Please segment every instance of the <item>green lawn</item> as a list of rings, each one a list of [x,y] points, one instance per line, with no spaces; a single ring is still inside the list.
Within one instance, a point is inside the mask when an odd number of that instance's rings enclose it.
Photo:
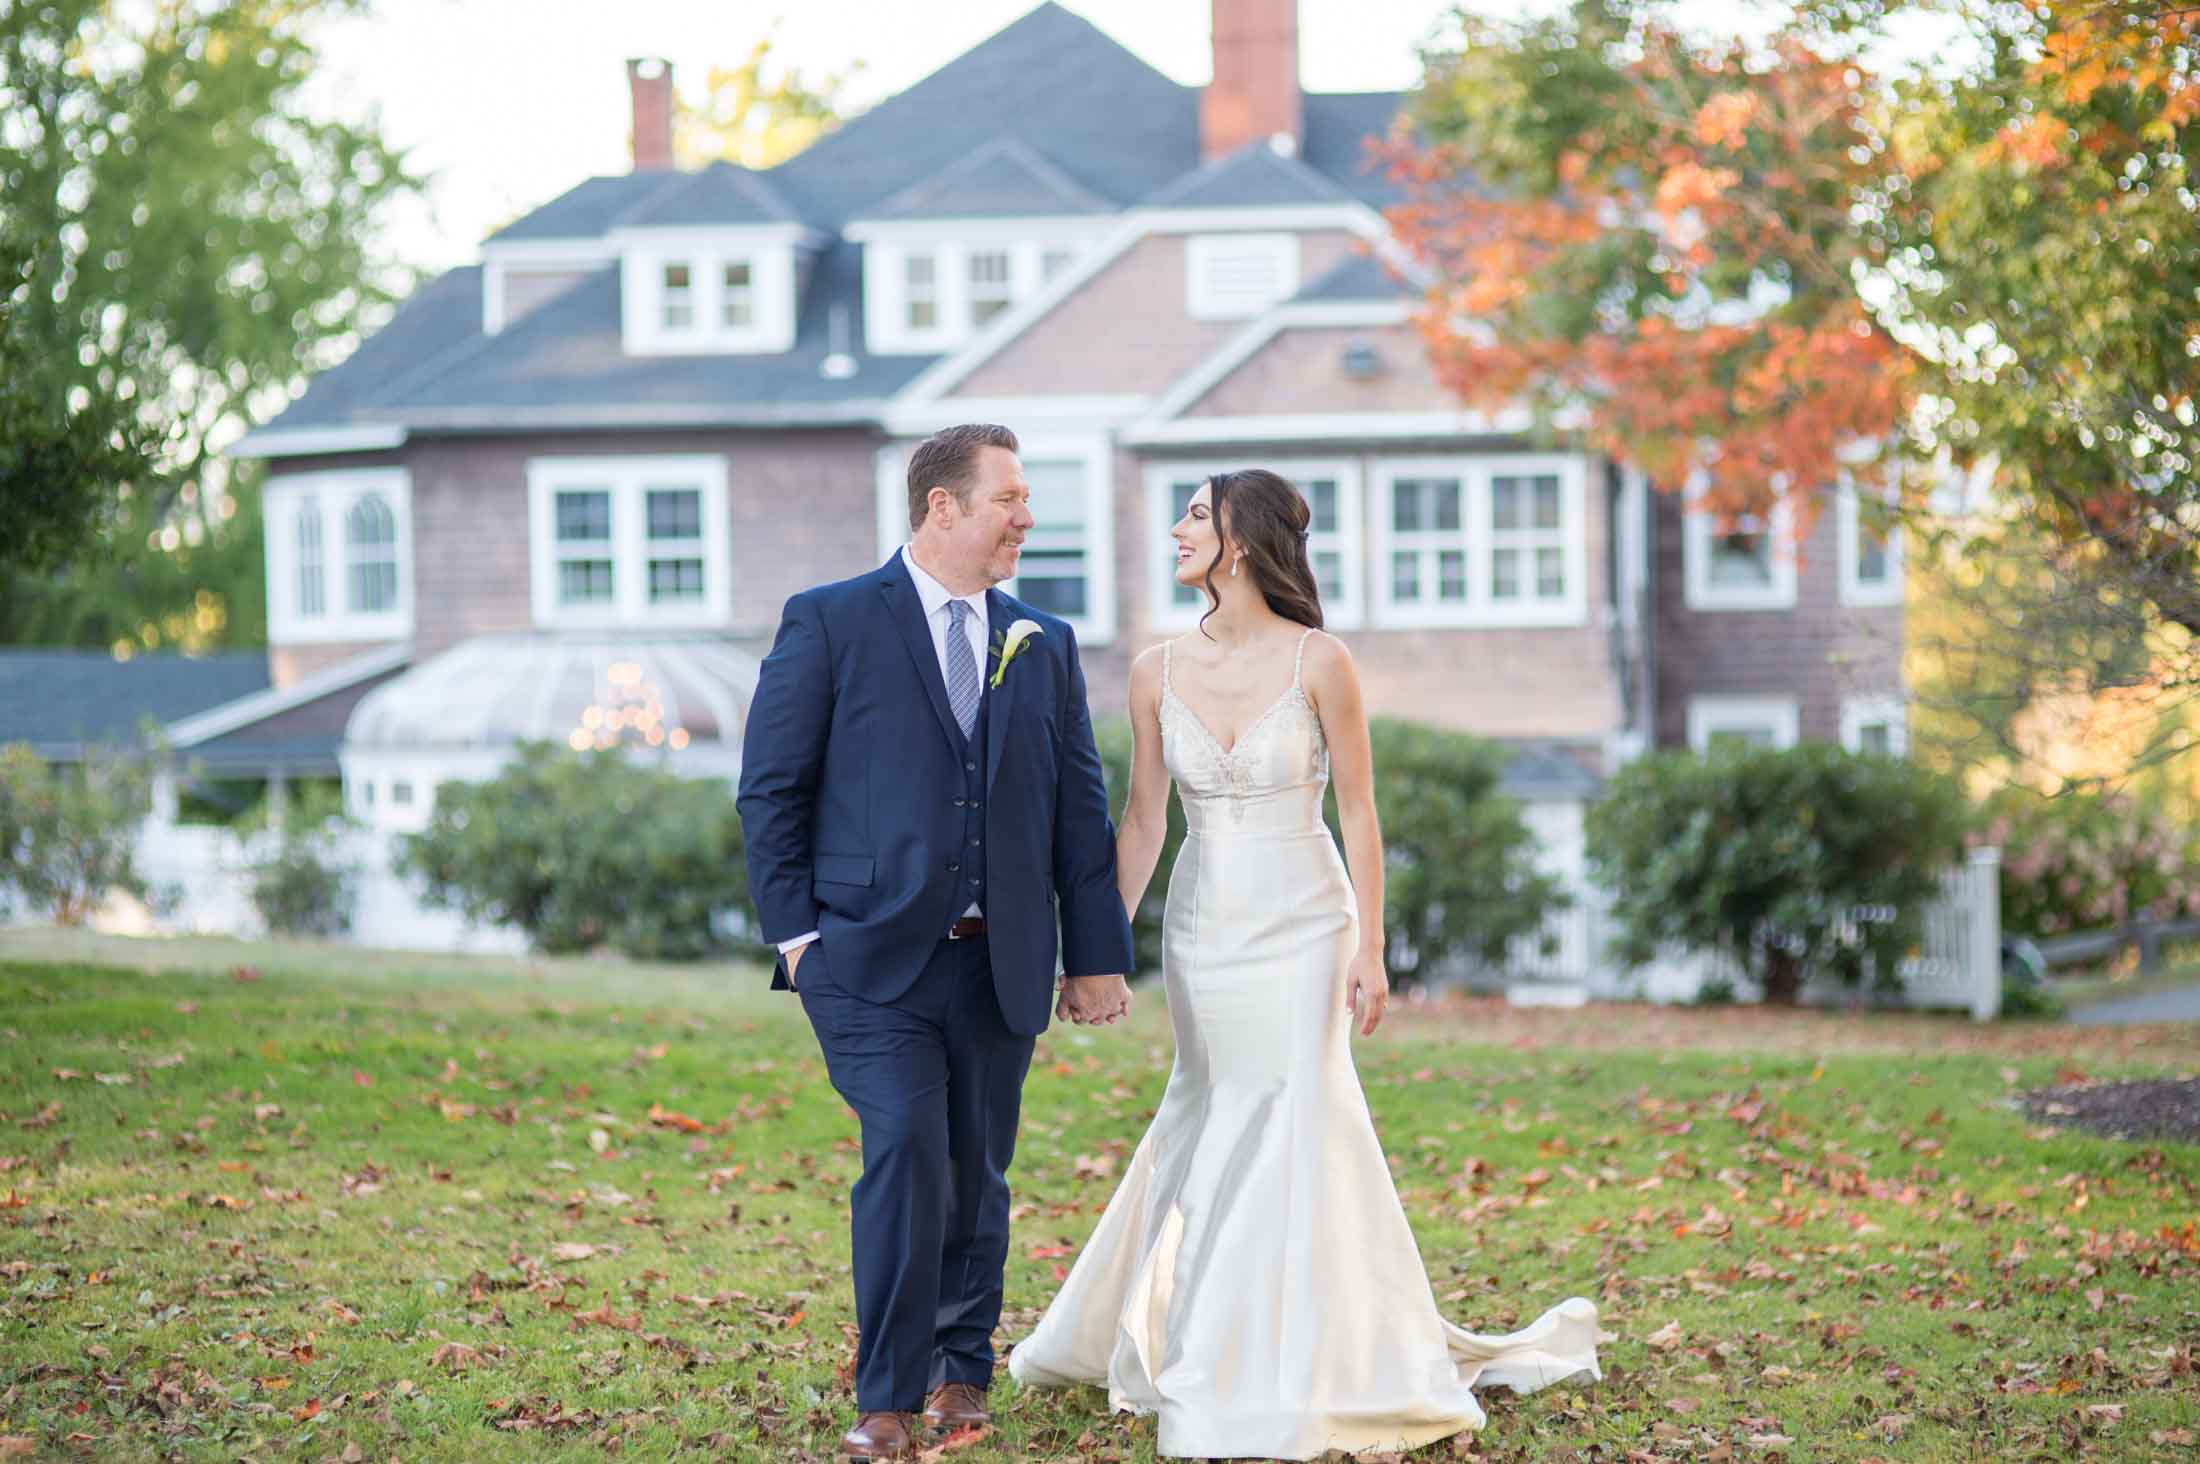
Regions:
[[[850,1416],[846,1192],[857,1171],[852,1122],[828,1087],[800,1012],[752,971],[368,956],[303,947],[97,942],[7,933],[0,956],[0,1456],[529,1460],[602,1456],[823,1460]],[[2033,1129],[2004,1102],[2014,1090],[2067,1077],[2195,1072],[2200,1032],[2107,1033],[1936,1020],[1603,1008],[1528,1014],[1470,1002],[1405,1013],[1359,1051],[1370,1100],[1446,1314],[1497,1331],[1572,1293],[1597,1298],[1611,1334],[1602,1384],[1491,1398],[1490,1430],[1417,1458],[2174,1458],[2200,1437],[2200,1148],[2128,1144]],[[1157,992],[1122,1030],[1049,1032],[1027,1092],[1005,1342],[1025,1333],[1099,1211],[1164,1082],[1170,1048]],[[1151,1460],[1152,1424],[1108,1416],[1101,1393],[1021,1395],[1002,1377],[995,1431],[954,1458]]]

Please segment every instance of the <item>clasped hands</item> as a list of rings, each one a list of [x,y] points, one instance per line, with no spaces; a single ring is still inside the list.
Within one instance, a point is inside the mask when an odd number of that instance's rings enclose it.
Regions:
[[[1055,1016],[1082,1025],[1109,1025],[1128,1014],[1132,995],[1123,975],[1104,975],[1062,978]]]

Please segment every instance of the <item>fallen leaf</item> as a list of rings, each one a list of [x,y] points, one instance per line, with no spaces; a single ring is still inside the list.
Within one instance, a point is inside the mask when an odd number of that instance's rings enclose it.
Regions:
[[[1669,1322],[1649,1335],[1646,1341],[1650,1347],[1660,1350],[1671,1350],[1679,1346],[1684,1338],[1679,1324],[1677,1320]]]
[[[598,1247],[592,1244],[575,1242],[562,1242],[553,1246],[552,1253],[554,1258],[561,1261],[577,1261],[589,1259],[598,1253]]]
[[[362,1088],[370,1088],[374,1086],[374,1078],[363,1070],[353,1069],[352,1080],[355,1085]]]

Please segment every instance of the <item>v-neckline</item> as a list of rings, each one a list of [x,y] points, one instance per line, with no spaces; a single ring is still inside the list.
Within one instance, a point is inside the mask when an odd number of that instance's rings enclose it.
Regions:
[[[1173,684],[1164,688],[1168,696],[1174,699],[1187,716],[1221,756],[1227,759],[1233,757],[1255,732],[1300,689],[1295,681],[1281,692],[1250,722],[1243,728],[1231,744],[1226,748],[1200,715],[1173,688]]]

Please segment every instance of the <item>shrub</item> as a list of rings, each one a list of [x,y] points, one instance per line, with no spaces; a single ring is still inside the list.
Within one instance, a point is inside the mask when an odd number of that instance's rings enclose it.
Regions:
[[[2117,795],[2072,793],[2046,797],[2013,787],[1996,793],[1985,805],[1986,824],[1973,840],[2000,846],[2003,927],[2040,937],[2122,925],[2136,919],[2164,921],[2200,914],[2200,837],[2159,811],[2142,808]]]
[[[144,899],[150,893],[133,860],[138,831],[150,809],[151,772],[143,758],[99,748],[90,749],[81,763],[60,769],[47,764],[25,743],[0,749],[0,886],[33,907],[47,910],[60,925],[79,925],[112,892],[123,891]]]
[[[731,789],[717,780],[687,778],[638,764],[614,748],[581,754],[551,743],[524,744],[499,776],[477,784],[443,783],[426,830],[400,842],[398,870],[421,878],[428,903],[460,910],[471,919],[515,926],[542,952],[575,952],[607,943],[636,958],[698,959],[730,948],[728,922],[753,929],[754,915],[747,895],[741,832]]]
[[[1377,809],[1385,840],[1386,967],[1395,986],[1408,986],[1460,957],[1501,962],[1511,941],[1536,931],[1566,900],[1556,880],[1533,869],[1535,841],[1515,801],[1497,791],[1505,756],[1497,745],[1471,736],[1389,719],[1374,719],[1371,728]],[[1165,847],[1133,923],[1139,970],[1160,971],[1161,925],[1170,874],[1185,831],[1181,807],[1172,797]],[[1119,819],[1126,795],[1132,742],[1129,724],[1119,719],[1100,724],[1096,734],[1109,784],[1111,805]],[[1333,795],[1326,813],[1333,833],[1337,830]]]
[[[1959,851],[1965,807],[1953,783],[1899,758],[1854,755],[1822,743],[1777,750],[1721,743],[1707,756],[1675,751],[1642,757],[1615,776],[1587,819],[1589,858],[1611,893],[1621,956],[1639,963],[1667,944],[1725,952],[1743,965],[1771,1003],[1794,1004],[1809,972],[1828,969],[1853,984],[1869,968],[1891,983],[1901,957],[1918,942],[1924,908],[1939,892],[1939,876]]]
[[[248,866],[249,896],[271,932],[329,938],[349,929],[356,892],[357,869],[341,861],[338,845],[350,822],[341,813],[340,795],[317,787],[293,798],[269,851]]]

